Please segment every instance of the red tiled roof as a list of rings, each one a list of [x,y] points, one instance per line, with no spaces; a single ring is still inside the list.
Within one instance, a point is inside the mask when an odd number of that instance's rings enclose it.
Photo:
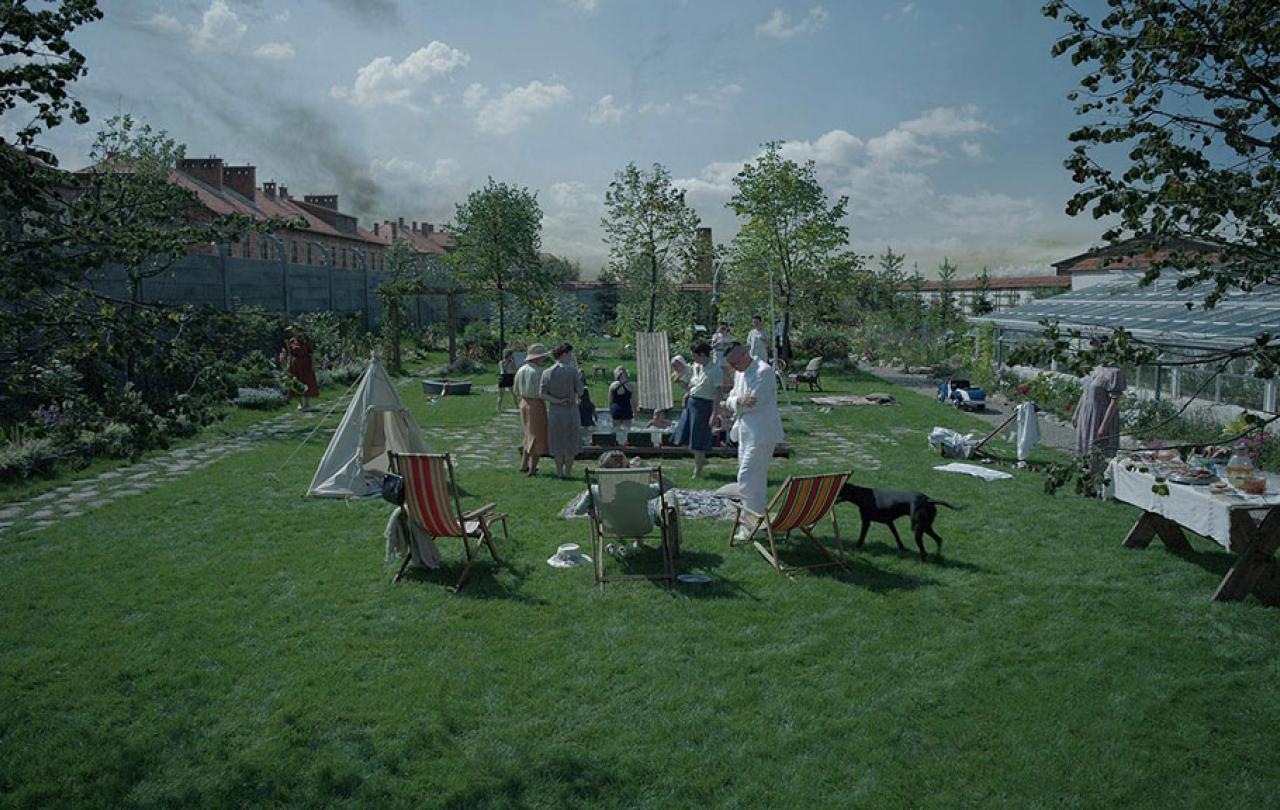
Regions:
[[[1131,238],[1112,245],[1098,248],[1052,263],[1059,275],[1067,275],[1075,273],[1106,272],[1123,269],[1147,270],[1156,262],[1167,258],[1174,252],[1203,254],[1212,261],[1217,258],[1215,246],[1189,239],[1170,239],[1159,251],[1150,251],[1146,246],[1148,239]]]
[[[389,247],[397,237],[406,240],[417,252],[432,255],[445,255],[453,248],[454,240],[449,234],[436,230],[429,232],[422,228],[415,230],[411,227],[404,227],[395,222],[388,220],[379,224],[377,233],[367,232],[371,239]]]
[[[299,229],[327,237],[381,244],[383,243],[370,232],[358,227],[355,234],[345,233],[333,227],[291,200],[275,195],[269,195],[259,188],[255,188],[253,201],[226,187],[216,189],[180,171],[172,171],[169,177],[171,182],[194,192],[201,205],[216,214],[225,215],[238,213],[260,220],[272,218],[281,218],[304,223]]]

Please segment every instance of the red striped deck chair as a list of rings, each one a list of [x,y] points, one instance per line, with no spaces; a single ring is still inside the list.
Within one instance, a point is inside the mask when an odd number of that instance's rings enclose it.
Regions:
[[[738,526],[744,527],[754,546],[779,573],[786,574],[793,570],[837,567],[848,571],[843,562],[813,534],[813,527],[830,513],[835,540],[842,558],[844,554],[834,507],[841,489],[851,472],[789,477],[775,495],[761,516],[738,502],[736,518],[730,536],[730,546],[734,545]],[[777,552],[776,539],[780,536],[784,539],[790,539],[791,531],[799,530],[809,538],[825,558],[825,562],[809,565],[788,566],[783,564]],[[769,545],[767,549],[758,537],[762,529]]]
[[[493,542],[491,527],[501,521],[506,536],[506,514],[494,511],[496,504],[489,503],[468,512],[462,512],[450,455],[390,453],[390,470],[404,477],[405,509],[410,519],[435,538],[457,537],[462,539],[466,555],[465,564],[451,591],[459,591],[475,563],[480,544],[486,546],[494,561],[500,561]],[[411,560],[408,552],[393,582],[398,582],[403,576]],[[473,547],[472,540],[478,541]]]

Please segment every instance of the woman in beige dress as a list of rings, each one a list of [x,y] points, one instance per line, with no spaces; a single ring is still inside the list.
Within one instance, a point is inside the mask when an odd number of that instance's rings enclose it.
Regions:
[[[548,424],[546,404],[542,398],[541,381],[544,373],[542,368],[549,354],[545,346],[541,344],[534,344],[529,347],[525,363],[516,373],[512,386],[514,394],[519,399],[523,434],[521,471],[530,476],[536,475],[539,459],[548,452]]]
[[[576,365],[572,345],[562,342],[552,353],[556,363],[544,372],[541,381],[541,394],[548,407],[548,437],[549,449],[556,465],[557,477],[566,479],[571,477],[574,459],[581,446],[581,427],[577,404],[584,388],[581,375]]]

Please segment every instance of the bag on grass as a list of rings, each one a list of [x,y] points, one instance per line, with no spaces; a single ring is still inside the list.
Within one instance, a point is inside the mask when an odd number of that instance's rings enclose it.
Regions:
[[[404,485],[404,480],[402,476],[393,473],[389,473],[384,476],[382,484],[381,495],[384,500],[398,506],[402,506],[405,500]]]

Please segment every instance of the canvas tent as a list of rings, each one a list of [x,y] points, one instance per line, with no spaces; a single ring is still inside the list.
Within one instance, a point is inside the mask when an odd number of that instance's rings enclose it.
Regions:
[[[424,453],[429,452],[418,426],[402,403],[394,386],[382,366],[373,358],[361,380],[350,404],[322,459],[308,491],[308,495],[322,497],[364,497],[380,493],[382,480],[388,470],[388,451],[404,453]]]

